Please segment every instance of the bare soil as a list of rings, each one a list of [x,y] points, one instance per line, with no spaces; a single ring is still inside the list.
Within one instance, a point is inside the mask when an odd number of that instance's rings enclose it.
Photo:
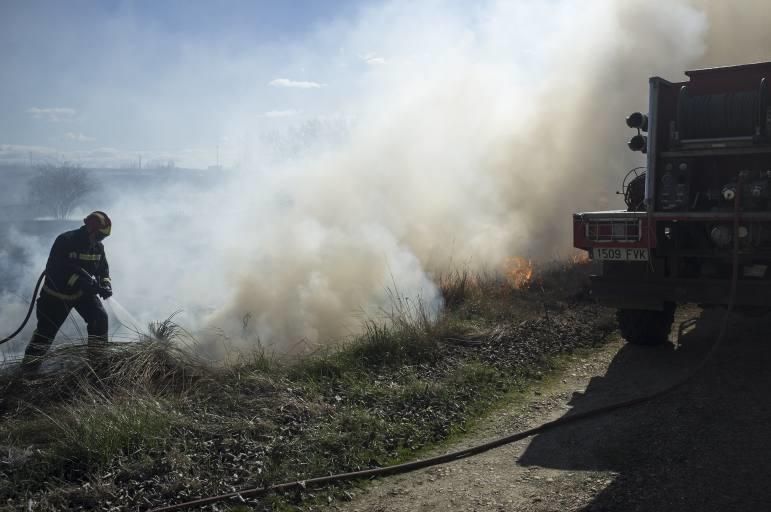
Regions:
[[[771,458],[771,345],[768,338],[769,318],[732,318],[728,334],[716,354],[686,385],[655,401],[568,426],[462,461],[376,481],[352,494],[352,502],[332,504],[333,511],[393,511],[758,511],[771,510]],[[529,391],[526,398],[492,414],[459,443],[441,448],[446,451],[475,444],[551,420],[645,394],[679,381],[703,360],[715,340],[724,311],[680,308],[669,344],[652,348],[627,345],[619,339],[601,348],[568,357],[561,372]]]

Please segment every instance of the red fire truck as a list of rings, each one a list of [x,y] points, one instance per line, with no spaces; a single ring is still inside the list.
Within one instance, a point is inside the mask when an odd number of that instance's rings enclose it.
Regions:
[[[601,261],[602,275],[592,276],[592,292],[599,302],[616,308],[621,333],[629,343],[653,345],[667,341],[677,303],[727,305],[736,260],[738,270],[734,297],[736,306],[759,307],[771,306],[771,108],[768,89],[771,76],[771,62],[762,63],[686,71],[687,81],[673,83],[657,76],[650,79],[648,115],[637,112],[627,117],[626,124],[637,132],[628,143],[629,149],[647,154],[647,166],[631,170],[622,184],[627,210],[574,213],[574,246],[588,251],[590,258]]]

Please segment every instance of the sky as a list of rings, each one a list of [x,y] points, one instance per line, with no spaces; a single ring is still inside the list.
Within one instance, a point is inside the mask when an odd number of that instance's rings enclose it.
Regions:
[[[232,125],[249,117],[250,129],[270,131],[300,117],[340,115],[331,95],[339,98],[341,86],[350,87],[352,75],[360,75],[381,61],[371,48],[347,48],[335,41],[334,32],[369,6],[365,0],[327,2],[304,0],[281,2],[232,0],[227,2],[147,1],[35,1],[7,0],[0,3],[0,61],[4,70],[0,86],[0,162],[48,158],[83,160],[83,164],[126,165],[144,154],[145,163],[154,157],[172,159],[179,165],[204,168],[215,163],[218,144],[221,148],[222,163],[230,166],[237,155],[227,151],[232,138],[239,135]],[[324,54],[324,59],[315,58],[309,46]]]
[[[608,12],[620,6],[634,9],[638,2],[598,0],[589,3],[566,0],[523,0],[504,2],[496,11],[501,27],[485,18],[493,1],[428,0],[415,2],[377,0],[207,1],[105,0],[101,1],[2,0],[0,6],[0,163],[35,163],[39,160],[76,161],[83,165],[122,167],[153,161],[173,162],[178,166],[205,168],[218,162],[227,166],[243,164],[258,137],[313,119],[361,119],[361,113],[350,100],[389,79],[382,70],[400,59],[434,64],[426,49],[437,51],[457,43],[441,39],[467,33],[472,38],[493,31],[503,32],[505,58],[516,63],[522,77],[541,74],[537,66],[547,66],[552,44],[566,43],[565,54],[593,45],[608,24],[601,13],[588,20],[585,13]],[[730,37],[753,39],[765,18],[751,9],[730,9],[717,0],[683,0],[654,4],[679,20],[678,9],[695,7],[708,13],[713,27],[723,22],[736,26],[760,25]],[[591,27],[591,33],[566,42],[554,34],[558,32],[572,33],[573,27],[564,26],[564,19]],[[653,55],[643,63],[652,74],[668,67],[670,56]],[[709,49],[718,56],[709,63],[731,63],[730,45],[722,44]],[[632,32],[612,36],[619,52],[638,37]],[[671,28],[685,35],[691,31],[690,22]],[[607,49],[598,47],[596,60],[601,61]],[[743,42],[747,49],[763,47]]]

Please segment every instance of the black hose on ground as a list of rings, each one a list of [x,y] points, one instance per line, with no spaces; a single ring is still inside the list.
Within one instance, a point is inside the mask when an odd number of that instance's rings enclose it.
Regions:
[[[24,328],[28,322],[33,310],[36,298],[37,298],[40,287],[45,275],[45,271],[43,271],[37,281],[30,303],[26,316],[24,320],[17,330],[15,331],[9,336],[0,340],[0,345],[1,345],[11,340],[19,334]]]
[[[735,303],[738,278],[739,232],[739,206],[741,186],[737,186],[733,224],[734,238],[732,260],[732,271],[728,303],[719,333],[712,347],[704,359],[681,380],[670,386],[651,394],[628,400],[554,420],[528,430],[512,434],[469,448],[430,458],[396,465],[277,484],[265,487],[257,487],[215,496],[206,497],[186,502],[153,509],[149,512],[168,512],[198,507],[234,498],[239,499],[264,495],[271,492],[282,491],[320,485],[379,476],[385,476],[408,472],[465,458],[548,431],[557,427],[566,425],[651,401],[673,392],[687,383],[712,359],[725,337],[729,320]]]

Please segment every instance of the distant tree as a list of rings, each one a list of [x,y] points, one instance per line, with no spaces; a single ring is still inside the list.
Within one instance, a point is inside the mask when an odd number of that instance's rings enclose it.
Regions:
[[[68,219],[75,208],[81,204],[88,195],[97,189],[96,183],[80,165],[65,162],[61,164],[54,164],[48,163],[37,166],[36,173],[29,181],[30,199],[43,214],[52,216],[57,219]]]

